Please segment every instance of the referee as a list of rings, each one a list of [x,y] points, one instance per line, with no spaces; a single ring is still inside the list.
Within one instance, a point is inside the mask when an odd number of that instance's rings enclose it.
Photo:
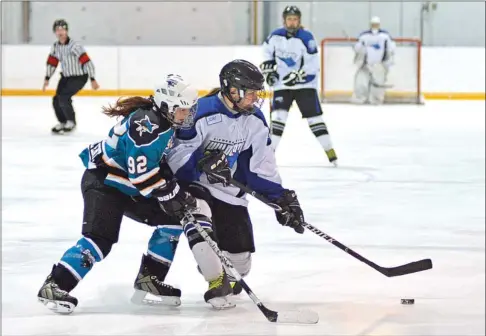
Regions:
[[[91,81],[92,90],[96,90],[100,87],[95,78],[95,70],[94,65],[83,47],[79,43],[72,40],[68,35],[68,24],[64,19],[54,21],[53,30],[58,40],[54,43],[48,56],[46,74],[43,89],[45,91],[51,77],[54,73],[60,61],[61,64],[61,75],[53,101],[53,107],[59,123],[50,130],[56,134],[61,134],[68,133],[74,130],[76,126],[75,112],[72,105],[72,97],[84,87],[89,77]]]

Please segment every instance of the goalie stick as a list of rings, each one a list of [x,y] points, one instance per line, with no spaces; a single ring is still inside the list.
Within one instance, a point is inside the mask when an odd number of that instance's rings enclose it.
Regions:
[[[246,283],[227,257],[222,252],[217,245],[195,219],[190,212],[186,212],[185,217],[181,220],[181,224],[184,226],[189,223],[193,224],[198,232],[209,245],[211,248],[219,258],[227,271],[242,287],[248,295],[267,319],[268,321],[273,322],[299,324],[315,324],[318,322],[319,318],[318,314],[312,311],[283,311],[279,312],[268,309],[258,298]]]
[[[330,243],[362,262],[388,277],[395,277],[424,271],[432,268],[432,263],[431,259],[424,259],[417,261],[394,267],[386,267],[380,266],[359,254],[317,228],[307,223],[303,223],[303,227],[323,238]],[[276,211],[281,211],[282,209],[277,205],[271,202],[264,196],[259,194],[243,184],[231,178],[229,182],[243,191],[251,195],[272,208]]]

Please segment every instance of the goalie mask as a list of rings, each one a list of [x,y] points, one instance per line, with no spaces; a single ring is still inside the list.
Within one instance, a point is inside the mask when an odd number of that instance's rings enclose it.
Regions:
[[[165,82],[155,87],[152,99],[157,110],[171,123],[174,128],[187,128],[192,126],[198,97],[198,93],[196,89],[190,86],[181,76],[175,74],[171,74],[166,77]]]
[[[222,94],[233,104],[232,109],[243,114],[251,114],[255,112],[255,108],[261,108],[264,100],[264,77],[258,68],[250,62],[243,60],[235,60],[226,64],[222,69],[219,76],[220,80],[220,86]]]

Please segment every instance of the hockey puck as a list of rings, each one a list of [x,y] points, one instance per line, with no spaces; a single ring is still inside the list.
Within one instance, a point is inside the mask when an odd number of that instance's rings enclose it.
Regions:
[[[401,304],[407,305],[411,305],[414,304],[415,300],[413,299],[401,299]]]

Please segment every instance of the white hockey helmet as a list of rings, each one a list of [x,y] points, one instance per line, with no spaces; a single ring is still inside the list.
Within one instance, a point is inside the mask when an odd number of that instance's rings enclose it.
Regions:
[[[380,18],[377,16],[375,16],[371,18],[370,23],[371,24],[380,24]]]
[[[175,74],[169,74],[163,83],[155,86],[154,91],[154,102],[159,110],[174,124],[174,114],[177,108],[190,109],[192,113],[197,102],[198,96],[198,91],[194,88],[179,75]],[[189,126],[189,124],[192,120],[193,115],[190,115],[184,122],[185,126]]]
[[[371,18],[370,22],[370,26],[372,30],[376,30],[380,29],[380,25],[381,21],[379,17],[377,16],[375,16]]]

